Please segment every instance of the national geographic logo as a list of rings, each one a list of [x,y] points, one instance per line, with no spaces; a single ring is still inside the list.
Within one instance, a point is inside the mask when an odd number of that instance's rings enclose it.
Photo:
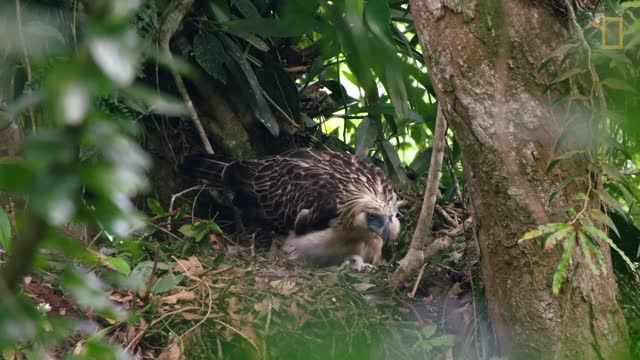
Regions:
[[[615,17],[603,16],[599,22],[595,21],[590,22],[593,27],[601,31],[601,49],[623,49],[624,45],[623,30],[623,17]]]

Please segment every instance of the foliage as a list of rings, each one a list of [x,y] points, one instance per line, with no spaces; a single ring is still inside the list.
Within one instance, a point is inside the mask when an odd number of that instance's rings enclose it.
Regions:
[[[83,335],[87,339],[73,351],[73,358],[123,358],[122,350],[104,341],[104,333],[91,330],[91,326],[68,318],[52,317],[29,302],[24,294],[9,293],[29,270],[35,251],[39,248],[75,259],[78,263],[50,261],[40,257],[35,258],[37,268],[54,270],[62,275],[54,286],[75,300],[79,308],[90,309],[100,321],[113,322],[127,321],[126,314],[107,299],[104,291],[105,277],[122,281],[131,271],[126,259],[96,254],[65,234],[63,228],[69,224],[95,226],[116,241],[124,241],[133,229],[142,225],[142,216],[135,208],[130,198],[146,188],[145,172],[150,165],[148,157],[133,139],[136,129],[131,122],[103,111],[97,104],[100,99],[136,88],[133,84],[141,58],[140,41],[128,21],[137,9],[128,1],[99,1],[92,3],[81,41],[75,44],[76,52],[57,51],[55,62],[48,57],[53,54],[37,53],[43,49],[29,48],[25,45],[64,39],[59,32],[43,23],[28,22],[22,49],[32,55],[25,71],[39,74],[27,86],[30,90],[12,104],[8,111],[15,116],[27,108],[31,118],[31,134],[25,138],[21,158],[7,160],[0,164],[0,190],[24,199],[30,204],[19,215],[15,231],[17,243],[10,243],[10,225],[4,211],[0,211],[1,245],[6,250],[14,250],[2,275],[2,300],[0,304],[0,348],[5,354],[41,356],[64,337]],[[8,47],[6,57],[19,58],[20,54]],[[38,343],[26,352],[18,349]],[[144,98],[150,103],[155,101],[154,95]],[[35,114],[44,121],[35,121]]]
[[[607,227],[614,233],[619,234],[608,212],[614,211],[636,226],[640,226],[640,178],[637,174],[638,155],[640,136],[635,123],[640,112],[640,97],[636,89],[640,88],[639,68],[640,50],[640,22],[633,12],[625,10],[637,7],[636,3],[630,2],[619,5],[615,2],[606,2],[605,15],[600,21],[589,18],[583,29],[576,16],[570,11],[569,20],[573,32],[571,38],[546,61],[541,66],[541,70],[548,66],[552,59],[558,58],[557,76],[547,89],[562,85],[568,85],[570,91],[557,101],[557,106],[562,106],[568,114],[564,128],[556,142],[555,151],[560,154],[550,161],[547,173],[563,162],[572,161],[581,165],[578,169],[586,169],[585,173],[568,174],[552,193],[549,199],[549,205],[569,186],[586,186],[586,192],[579,192],[554,210],[554,214],[561,214],[570,220],[566,222],[542,225],[522,236],[521,241],[543,236],[543,248],[549,252],[558,242],[562,243],[563,251],[553,279],[552,294],[557,295],[574,254],[574,247],[578,247],[585,263],[593,274],[607,273],[600,242],[608,244],[635,273],[637,265],[600,229]],[[607,27],[607,16],[617,15],[623,22],[619,25],[625,28],[621,39]],[[625,46],[618,49],[610,49],[609,40]]]

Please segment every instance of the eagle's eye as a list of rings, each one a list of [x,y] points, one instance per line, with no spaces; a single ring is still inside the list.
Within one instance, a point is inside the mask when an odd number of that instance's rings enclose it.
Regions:
[[[370,221],[375,221],[378,217],[374,214],[369,213],[368,215],[367,213],[367,220]]]

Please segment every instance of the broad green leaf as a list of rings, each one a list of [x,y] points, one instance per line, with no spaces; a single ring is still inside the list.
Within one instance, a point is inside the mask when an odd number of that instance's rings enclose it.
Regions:
[[[364,9],[364,17],[368,26],[374,34],[376,34],[379,38],[389,42],[390,45],[392,35],[390,30],[391,20],[390,12],[387,0],[367,0]]]
[[[564,248],[560,261],[553,276],[552,291],[553,295],[557,296],[561,287],[566,272],[570,263],[574,247],[576,240],[576,235],[574,231],[570,237],[565,240],[563,244]]]
[[[209,75],[225,84],[227,80],[227,75],[225,71],[224,66],[226,60],[225,49],[219,38],[215,34],[209,33],[199,33],[194,36],[193,45],[194,56],[196,60]]]
[[[157,199],[153,198],[147,198],[147,203],[148,207],[152,212],[153,214],[157,216],[161,216],[165,214],[165,212]]]
[[[175,275],[173,274],[167,274],[156,281],[154,285],[152,286],[151,290],[153,294],[159,294],[164,293],[169,291],[179,284],[182,280],[184,278],[184,274]]]
[[[11,248],[11,242],[12,238],[11,225],[8,217],[5,211],[1,205],[0,208],[0,245],[2,249],[8,252]]]
[[[244,74],[245,78],[248,83],[249,87],[248,89],[251,95],[248,100],[253,102],[253,109],[257,118],[265,125],[272,135],[277,137],[279,134],[279,126],[277,121],[273,115],[269,106],[263,94],[263,90],[259,83],[257,78],[252,68],[234,41],[226,37],[224,38],[231,55]]]
[[[104,263],[105,262],[110,265],[117,271],[125,275],[128,275],[131,271],[130,265],[123,259],[115,257],[108,257],[104,259]]]
[[[391,164],[391,168],[394,172],[398,178],[398,182],[400,187],[402,188],[406,187],[409,181],[405,173],[398,155],[396,150],[392,144],[386,139],[382,141],[382,149],[385,156],[385,161],[389,161]]]
[[[385,65],[385,73],[384,80],[385,88],[388,92],[395,110],[396,114],[400,119],[405,120],[408,118],[409,110],[408,97],[405,85],[405,79],[400,69],[396,66],[395,62],[391,62]]]
[[[300,117],[300,96],[295,82],[288,73],[285,72],[279,63],[275,64],[272,62],[266,62],[262,68],[258,69],[255,73],[262,88],[268,95],[278,109],[277,111],[297,123]]]
[[[238,9],[242,14],[246,18],[250,18],[254,19],[260,17],[260,13],[251,0],[232,0],[230,3]]]
[[[435,333],[437,329],[437,325],[433,324],[431,324],[423,327],[421,331],[421,334],[424,339],[428,339],[432,337]]]
[[[355,154],[362,158],[366,158],[368,154],[376,139],[378,133],[376,124],[368,117],[362,120],[358,126],[355,133],[355,145]]]

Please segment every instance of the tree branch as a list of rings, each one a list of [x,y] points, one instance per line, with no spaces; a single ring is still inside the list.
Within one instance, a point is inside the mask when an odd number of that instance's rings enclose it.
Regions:
[[[436,122],[433,140],[433,149],[424,197],[421,211],[417,225],[411,241],[409,251],[401,261],[399,266],[391,276],[390,280],[391,286],[398,286],[402,283],[416,270],[422,266],[425,260],[425,255],[423,250],[428,237],[428,234],[432,226],[433,214],[440,180],[444,149],[445,138],[447,125],[440,104],[437,113]]]
[[[192,7],[194,0],[175,0],[172,4],[168,6],[163,17],[163,21],[160,26],[157,34],[159,43],[164,51],[170,64],[173,64],[174,59],[170,49],[170,39],[176,31],[185,15]],[[207,153],[212,154],[214,153],[198,114],[185,86],[183,79],[171,65],[170,70],[176,84],[177,89],[185,102],[191,118],[199,136]]]

